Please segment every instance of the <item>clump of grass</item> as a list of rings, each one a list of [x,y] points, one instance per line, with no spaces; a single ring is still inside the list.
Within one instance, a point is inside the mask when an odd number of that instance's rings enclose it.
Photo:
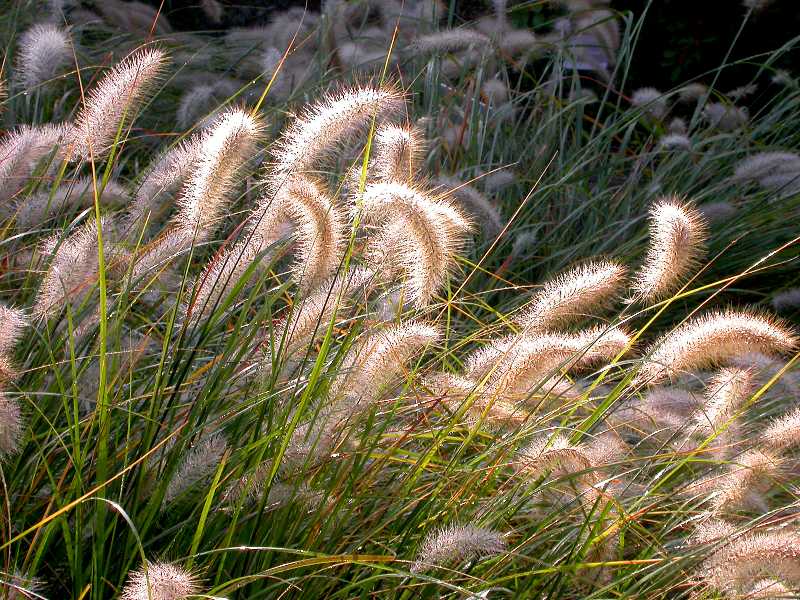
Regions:
[[[695,591],[752,598],[798,592],[790,515],[798,440],[797,336],[791,309],[796,255],[797,87],[788,82],[760,107],[749,82],[723,95],[710,74],[673,90],[630,90],[625,78],[639,26],[597,2],[566,2],[559,8],[495,2],[490,13],[465,25],[441,2],[329,2],[321,15],[292,9],[221,36],[171,30],[168,14],[137,3],[96,3],[97,15],[66,2],[52,8],[59,40],[46,47],[7,43],[10,92],[0,102],[9,132],[0,141],[0,197],[6,255],[0,266],[0,476],[3,501],[3,593],[59,598],[315,597],[665,597],[683,593],[690,572]],[[200,7],[215,24],[237,17],[239,8],[206,1]],[[40,19],[21,5],[10,28],[25,32]],[[772,70],[790,46],[753,59]],[[771,302],[787,319],[765,312]]]

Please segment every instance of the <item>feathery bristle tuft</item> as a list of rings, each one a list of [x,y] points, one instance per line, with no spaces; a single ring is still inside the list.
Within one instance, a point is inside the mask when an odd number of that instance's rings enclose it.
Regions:
[[[466,233],[470,231],[472,225],[452,204],[444,200],[435,201],[422,192],[407,185],[395,182],[370,184],[365,190],[363,198],[364,221],[369,224],[390,223],[372,243],[379,251],[372,254],[371,259],[377,267],[384,267],[388,264],[399,266],[407,277],[406,287],[409,300],[420,306],[426,305],[431,298],[446,282],[456,256],[463,248]]]
[[[21,410],[18,401],[6,392],[0,391],[0,459],[16,452],[19,448],[19,443],[23,426]]]
[[[183,600],[199,593],[199,582],[194,575],[173,564],[148,561],[143,567],[130,573],[126,584],[120,596],[120,600]]]
[[[349,140],[353,134],[365,128],[375,118],[380,121],[399,114],[403,108],[402,95],[391,86],[378,87],[346,88],[338,92],[330,94],[303,111],[283,133],[272,153],[274,158],[273,177],[278,186],[289,173],[300,174],[310,170],[318,170],[318,161],[336,151],[341,143]]]
[[[751,532],[736,538],[723,546],[701,565],[698,576],[708,586],[736,598],[752,598],[748,594],[760,580],[776,578],[796,589],[800,584],[800,535],[794,530],[777,530],[764,532]]]
[[[16,344],[22,337],[24,331],[30,324],[30,320],[25,311],[0,304],[0,354],[4,354],[10,352]]]
[[[445,189],[476,222],[480,224],[485,237],[489,240],[494,240],[502,231],[504,222],[498,210],[475,188],[452,177],[439,176],[434,182],[444,187]]]
[[[156,49],[143,49],[132,54],[117,65],[90,90],[75,120],[73,151],[77,157],[86,160],[103,155],[109,151],[121,126],[122,128],[134,118],[140,106],[145,102],[166,64],[166,56],[163,51]]]
[[[469,525],[450,525],[437,530],[427,535],[420,548],[417,559],[411,568],[412,572],[419,572],[431,567],[448,566],[466,561],[503,553],[506,548],[506,544],[501,533],[491,529]]]
[[[210,477],[216,469],[227,447],[224,437],[220,435],[212,435],[195,446],[186,456],[173,476],[167,488],[164,498],[165,503],[170,503],[190,488]]]
[[[707,234],[702,215],[690,204],[673,197],[659,200],[651,209],[650,244],[646,258],[632,285],[635,299],[649,301],[661,299],[668,295],[683,283],[691,275],[703,253],[703,247]]]
[[[542,289],[537,293],[529,304],[522,308],[520,316],[515,320],[526,329],[544,329],[562,326],[583,318],[596,315],[592,311],[599,311],[612,300],[625,281],[626,269],[619,264],[609,261],[595,261],[578,266],[557,276],[543,285]]]
[[[36,24],[22,34],[19,39],[18,60],[17,69],[20,82],[25,90],[29,92],[59,75],[72,58],[70,41],[68,32],[52,24]]]
[[[0,144],[0,211],[4,214],[8,211],[4,205],[22,189],[32,174],[38,163],[59,147],[66,139],[68,130],[67,126],[60,124],[46,124],[38,126],[23,125],[5,136]]]
[[[181,227],[194,233],[196,239],[205,240],[210,236],[216,223],[223,215],[222,213],[229,199],[230,192],[238,180],[238,176],[246,162],[254,152],[262,130],[261,124],[254,116],[242,109],[233,108],[220,115],[214,123],[205,133],[199,142],[197,163],[191,171],[178,203],[180,209],[177,220]]]
[[[333,386],[339,397],[346,397],[357,402],[370,402],[378,399],[382,391],[407,371],[409,361],[419,356],[424,349],[437,341],[440,335],[437,329],[430,324],[409,322],[389,327],[385,330],[370,336],[345,359],[346,364],[339,379]]]
[[[377,181],[389,182],[394,181],[411,181],[415,176],[424,147],[424,142],[421,131],[415,127],[405,127],[389,123],[379,125],[375,133],[373,143],[373,160],[370,166],[371,170],[370,174]]]
[[[640,383],[656,383],[668,377],[673,377],[694,370],[721,364],[735,356],[749,352],[759,352],[769,355],[785,353],[796,347],[798,341],[795,332],[776,319],[753,312],[727,310],[723,312],[711,312],[695,318],[679,326],[659,339],[650,349],[636,379]]]

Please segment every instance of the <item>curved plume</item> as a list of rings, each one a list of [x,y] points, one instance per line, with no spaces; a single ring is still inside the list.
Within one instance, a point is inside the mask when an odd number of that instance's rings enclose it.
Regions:
[[[735,416],[740,407],[749,397],[753,389],[753,374],[749,371],[733,368],[723,368],[709,381],[705,394],[705,403],[695,419],[702,432],[710,434],[716,432]]]
[[[488,240],[493,240],[499,235],[503,228],[504,222],[499,212],[480,192],[470,185],[462,182],[455,178],[441,176],[436,179],[436,183],[446,188],[448,192],[476,222],[480,224],[484,235]]]
[[[543,285],[542,289],[535,295],[530,303],[522,308],[516,320],[525,329],[544,329],[562,326],[594,314],[613,300],[625,281],[626,269],[619,264],[609,261],[596,261],[577,266],[557,276]]]
[[[751,371],[734,368],[723,368],[713,377],[707,386],[705,394],[705,402],[701,409],[695,414],[694,419],[702,436],[708,436],[720,433],[723,428],[725,432],[717,436],[716,440],[722,447],[719,453],[723,456],[728,455],[729,449],[725,447],[735,440],[738,427],[734,421],[740,408],[749,398],[753,390],[753,375]]]
[[[424,147],[422,132],[417,127],[406,127],[389,123],[383,123],[376,130],[373,140],[373,157],[370,167],[370,176],[376,180],[385,182],[398,181],[410,181],[415,177]]]
[[[289,173],[299,174],[309,170],[316,170],[319,160],[335,152],[342,142],[348,141],[353,135],[370,124],[374,117],[380,120],[398,115],[403,108],[402,95],[391,86],[378,87],[348,88],[327,95],[303,111],[282,134],[273,151],[274,163],[272,177],[278,186]]]
[[[760,435],[760,442],[762,446],[770,450],[780,452],[796,447],[800,442],[800,407],[774,420]]]
[[[66,140],[68,128],[61,124],[46,124],[38,126],[32,126],[24,125],[4,136],[0,145],[0,203],[4,204],[21,190],[30,178],[35,168],[40,161],[59,147]],[[0,211],[6,211],[5,207],[0,207]]]
[[[42,253],[52,255],[38,292],[32,311],[33,315],[40,318],[50,318],[61,312],[65,304],[69,304],[74,309],[78,308],[92,290],[96,282],[98,263],[97,226],[94,220],[82,225],[66,239],[60,241],[57,234],[42,244]],[[105,259],[108,264],[115,259],[115,247],[106,244],[105,251]],[[113,225],[110,221],[104,219],[101,223],[105,234],[104,240],[108,239],[107,229]]]
[[[369,402],[377,399],[383,389],[395,382],[407,370],[409,361],[420,355],[425,348],[439,340],[439,331],[429,324],[410,322],[392,326],[383,331],[368,337],[366,341],[359,345],[346,360],[342,374],[333,386],[338,397],[347,397],[358,402],[364,401]]]
[[[130,573],[120,596],[120,600],[183,600],[195,596],[199,591],[199,582],[193,574],[174,564],[147,561],[145,565],[139,569]]]
[[[363,198],[363,211],[365,222],[375,224],[389,222],[389,227],[381,232],[373,247],[377,246],[383,255],[373,253],[372,260],[379,267],[388,260],[400,267],[408,279],[405,285],[409,300],[423,307],[437,291],[445,284],[455,256],[463,247],[465,234],[470,230],[470,224],[453,205],[445,201],[436,202],[421,192],[407,185],[398,183],[378,183],[369,185],[365,190]]]
[[[53,192],[45,191],[39,192],[21,202],[16,209],[17,217],[16,221],[18,229],[26,231],[42,226],[63,213],[93,206],[94,202],[94,187],[91,178],[82,178],[76,181],[60,185]],[[112,179],[101,189],[102,183],[98,181],[98,191],[102,205],[109,206],[120,206],[126,203],[128,199],[127,191]]]
[[[339,274],[293,305],[291,314],[279,320],[273,328],[276,337],[275,344],[280,344],[283,336],[283,354],[288,357],[304,349],[316,339],[325,334],[331,319],[345,311],[351,302],[350,297],[367,284],[372,276],[371,272],[362,268],[355,268],[343,275]],[[264,360],[265,366],[271,367],[271,354]],[[269,345],[269,335],[266,331],[263,337],[267,340],[266,344]]]
[[[790,529],[761,532],[750,532],[735,538],[712,554],[710,558],[703,562],[698,573],[701,581],[710,587],[734,597],[755,597],[748,594],[757,583],[767,578],[777,578],[794,589],[800,588],[800,535],[795,531]],[[777,594],[769,597],[779,597]]]
[[[437,373],[426,378],[424,383],[451,411],[456,412],[467,401],[466,415],[467,422],[471,424],[484,422],[489,425],[510,426],[517,426],[523,423],[528,417],[528,412],[500,398],[487,397],[483,392],[481,384],[466,377],[445,373]]]
[[[244,239],[214,259],[206,268],[200,279],[194,304],[202,313],[212,309],[215,303],[232,289],[252,262],[271,246],[282,239],[291,237],[294,241],[295,260],[292,269],[293,276],[303,289],[312,289],[336,272],[344,253],[346,241],[344,234],[345,225],[341,209],[310,180],[302,176],[291,176],[280,188],[275,197],[265,197],[249,218],[250,222],[243,235]]]
[[[195,238],[202,241],[209,238],[217,221],[222,217],[222,213],[229,200],[230,193],[237,183],[242,169],[254,152],[262,130],[261,124],[254,116],[242,109],[235,108],[222,113],[200,139],[197,160],[178,200],[179,211],[175,218],[181,227],[195,234]]]
[[[729,310],[722,312],[711,312],[695,318],[679,326],[659,339],[646,353],[646,358],[635,380],[636,383],[655,383],[686,372],[720,364],[736,356],[749,352],[759,352],[770,355],[787,352],[797,346],[797,338],[794,332],[778,320],[752,312],[746,312]]]
[[[560,366],[567,368],[580,368],[611,360],[630,344],[630,336],[622,329],[597,326],[575,334],[559,333],[546,333],[504,338],[471,354],[466,363],[468,376],[474,379],[488,377],[493,387],[498,385],[500,389],[523,391],[542,381],[544,376]]]
[[[114,142],[118,131],[134,118],[140,106],[146,101],[166,63],[166,56],[163,51],[156,49],[144,49],[135,52],[118,64],[89,91],[75,121],[73,151],[77,157],[86,160],[104,155]]]
[[[650,246],[643,265],[637,274],[632,285],[635,299],[647,301],[657,300],[667,296],[683,283],[692,274],[704,252],[704,243],[707,237],[707,231],[701,214],[691,205],[673,197],[659,200],[651,210],[650,238]]]
[[[720,515],[740,510],[767,512],[768,506],[765,495],[785,473],[784,461],[777,455],[769,451],[756,449],[745,452],[731,461],[730,465],[721,473],[713,473],[684,489],[683,495],[700,495],[709,496],[713,514]]]
[[[217,468],[227,447],[224,437],[220,435],[211,435],[199,443],[188,452],[170,481],[164,497],[165,503],[170,503],[190,488],[210,477]]]
[[[420,547],[416,560],[411,568],[411,572],[420,572],[430,567],[452,566],[465,561],[503,553],[507,548],[502,534],[491,529],[469,525],[450,525],[434,531],[427,535]]]
[[[183,182],[201,156],[203,133],[198,133],[167,151],[157,158],[140,183],[136,192],[135,197],[125,218],[125,225],[121,228],[132,236],[138,235],[142,220],[150,221],[163,215],[165,205],[168,206],[172,203],[163,202],[161,194],[172,192],[176,190],[179,184]]]
[[[22,34],[18,42],[18,54],[17,73],[23,88],[29,92],[59,75],[65,66],[69,64],[72,57],[70,39],[66,31],[52,24],[36,24]]]

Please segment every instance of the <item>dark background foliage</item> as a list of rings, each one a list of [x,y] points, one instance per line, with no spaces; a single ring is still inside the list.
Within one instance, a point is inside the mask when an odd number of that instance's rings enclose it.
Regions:
[[[645,13],[645,20],[626,85],[627,90],[649,85],[665,90],[692,79],[707,81],[713,77],[712,73],[730,51],[729,64],[775,49],[800,33],[800,3],[796,0],[776,0],[766,9],[753,15],[739,33],[746,10],[738,0],[712,1],[684,0],[613,0],[610,7],[624,15],[638,17]],[[310,10],[320,10],[321,0],[222,0],[222,4],[229,7],[221,28],[258,25],[267,22],[273,12],[293,6],[305,6]],[[221,26],[207,22],[197,5],[197,0],[148,0],[153,6],[160,6],[176,29],[215,29]],[[515,19],[520,24],[526,22],[537,30],[558,14],[543,0],[512,1],[508,3],[514,7]],[[757,68],[749,63],[725,68],[720,75],[717,88],[725,90],[747,83],[756,75]],[[489,10],[489,0],[453,0],[454,19],[457,23],[469,20]],[[791,69],[795,56],[789,55],[777,67]],[[768,80],[770,74],[764,73],[761,78]]]

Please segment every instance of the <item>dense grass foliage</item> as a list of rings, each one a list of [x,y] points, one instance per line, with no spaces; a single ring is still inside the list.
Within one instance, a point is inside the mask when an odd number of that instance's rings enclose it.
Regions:
[[[327,1],[321,14],[290,9],[263,26],[207,32],[174,32],[167,17],[141,3],[110,0],[89,4],[19,0],[2,13],[0,208],[3,229],[0,280],[0,587],[5,597],[158,600],[185,598],[773,598],[800,593],[800,548],[796,480],[800,428],[797,312],[800,85],[782,69],[799,40],[746,60],[759,66],[758,80],[726,92],[716,85],[730,63],[671,90],[630,89],[625,80],[641,34],[641,20],[590,1],[494,3],[494,12],[452,30],[454,6],[427,1]],[[211,21],[234,9],[209,0],[196,7]],[[758,14],[753,2],[741,8],[743,31]]]

